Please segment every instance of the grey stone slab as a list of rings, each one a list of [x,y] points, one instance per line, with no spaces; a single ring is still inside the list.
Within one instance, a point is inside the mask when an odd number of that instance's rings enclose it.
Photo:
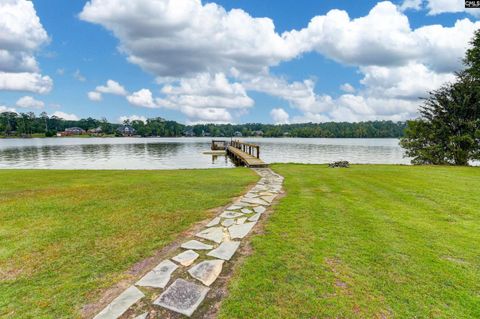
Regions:
[[[220,218],[218,217],[216,217],[207,224],[206,227],[210,227],[218,225],[220,222]]]
[[[148,313],[147,311],[146,313],[144,313],[134,318],[137,319],[147,319]]]
[[[244,202],[240,201],[240,202],[235,203],[235,206],[240,206],[240,208],[246,207],[247,206],[251,206],[251,204]]]
[[[224,235],[223,231],[223,227],[212,227],[204,230],[196,234],[197,237],[206,239],[217,243],[221,243],[223,240]]]
[[[260,213],[256,213],[256,214],[248,218],[248,221],[254,222],[258,221],[262,214]]]
[[[184,251],[171,259],[179,263],[183,266],[188,266],[192,264],[199,256],[199,254],[192,250],[186,250],[188,251]]]
[[[243,196],[246,198],[253,198],[258,197],[258,194],[252,193],[251,192],[246,194]]]
[[[260,198],[243,198],[242,201],[246,203],[262,205],[268,205],[268,202]]]
[[[224,261],[216,259],[214,260],[207,260],[199,263],[188,270],[189,274],[196,279],[202,282],[204,285],[209,286],[215,281],[221,272]]]
[[[236,220],[236,224],[243,224],[247,219],[247,217],[242,217],[244,218],[239,218]]]
[[[249,214],[252,213],[252,210],[251,210],[247,208],[243,208],[242,210],[241,208],[241,212],[245,214]]]
[[[253,207],[259,205],[257,204],[245,203],[245,206],[243,207]]]
[[[236,241],[227,241],[229,242],[224,242],[219,246],[215,249],[210,252],[206,255],[229,261],[238,248],[240,244],[240,242]]]
[[[231,239],[235,239],[237,238],[241,239],[245,237],[251,230],[256,223],[254,222],[249,222],[251,223],[246,223],[239,225],[234,225],[228,228],[230,235]]]
[[[134,304],[144,297],[144,295],[139,289],[134,286],[131,286],[127,289],[110,303],[110,304],[94,317],[94,319],[116,319],[122,315],[125,312]]]
[[[254,208],[254,210],[256,213],[260,213],[261,214],[265,212],[266,210],[266,208],[262,206],[258,206]]]
[[[228,227],[234,224],[235,222],[235,220],[233,219],[226,219],[222,222],[222,226],[227,227]]]
[[[269,196],[262,196],[261,198],[267,202],[270,203],[274,200],[275,196],[273,195]]]
[[[183,279],[177,279],[167,290],[160,295],[158,299],[154,301],[154,304],[184,315],[190,317],[198,307],[204,299],[209,290],[209,288],[196,284],[190,282]]]
[[[220,215],[222,218],[236,218],[242,216],[242,214],[237,212],[226,211],[224,212]]]
[[[165,260],[156,266],[153,270],[148,273],[135,284],[138,286],[152,287],[159,288],[164,288],[168,283],[171,277],[171,275],[178,267],[177,265],[169,260]]]
[[[230,206],[226,209],[232,211],[241,209],[243,206],[233,205],[231,206]]]
[[[209,250],[213,248],[213,246],[211,245],[206,244],[196,240],[191,240],[187,242],[182,244],[181,247],[182,248],[186,249],[199,250]]]
[[[263,196],[271,196],[275,194],[268,192],[267,192],[261,192],[260,195]]]

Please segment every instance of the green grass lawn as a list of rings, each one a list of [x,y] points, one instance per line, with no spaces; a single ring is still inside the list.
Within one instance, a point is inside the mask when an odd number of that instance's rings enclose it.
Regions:
[[[253,253],[238,270],[229,287],[230,294],[221,307],[220,318],[465,318],[480,318],[480,168],[376,166],[354,166],[349,169],[331,169],[316,165],[273,165],[274,170],[285,176],[286,197],[282,199],[265,226],[265,233],[253,238]]]
[[[258,179],[252,171],[245,169],[218,170],[130,171],[0,171],[0,318],[75,318],[79,316],[81,306],[97,300],[102,291],[126,277],[125,271],[135,264],[171,242],[196,222],[209,218],[215,213],[209,209],[227,204],[233,196],[237,196],[244,192],[247,186]]]

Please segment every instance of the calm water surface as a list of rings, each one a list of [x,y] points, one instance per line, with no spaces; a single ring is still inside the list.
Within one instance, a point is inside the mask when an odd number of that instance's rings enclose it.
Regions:
[[[41,138],[37,139],[0,139],[0,168],[6,169],[11,168],[84,169],[166,169],[211,168],[234,167],[233,163],[224,156],[212,157],[214,156],[201,154],[210,149],[211,138]],[[300,138],[246,138],[241,140],[255,143],[261,145],[261,158],[268,163],[280,162],[285,163],[291,162],[304,163],[325,163],[338,160],[347,160],[353,163],[400,164],[408,164],[410,159],[404,158],[404,153],[397,139],[330,139],[314,138],[310,139]]]

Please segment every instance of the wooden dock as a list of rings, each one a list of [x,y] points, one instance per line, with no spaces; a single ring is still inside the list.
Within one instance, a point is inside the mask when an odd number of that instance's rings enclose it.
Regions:
[[[262,167],[266,167],[269,165],[260,159],[260,146],[254,144],[244,143],[237,140],[232,140],[227,147],[227,154],[231,156],[234,160],[239,162],[248,167],[257,168]]]

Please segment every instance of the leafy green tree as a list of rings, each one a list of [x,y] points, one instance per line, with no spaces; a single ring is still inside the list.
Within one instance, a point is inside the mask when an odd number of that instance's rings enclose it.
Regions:
[[[112,124],[109,123],[106,118],[102,118],[99,124],[100,128],[101,128],[103,133],[106,134],[112,134],[114,130]]]
[[[406,155],[413,158],[412,164],[455,165],[469,165],[470,160],[480,160],[480,31],[476,31],[471,43],[472,47],[467,51],[464,61],[465,69],[457,74],[456,82],[447,84],[435,91],[431,92],[420,109],[420,119],[408,122],[405,134],[401,141],[401,145],[406,149]]]
[[[431,93],[420,110],[421,115],[420,119],[408,122],[405,137],[401,139],[401,144],[406,150],[406,155],[413,158],[412,164],[455,165],[468,165],[469,161],[480,159],[480,87],[477,81],[472,81],[470,77],[462,77],[458,82],[446,85],[438,90]]]
[[[42,119],[45,130],[45,133],[49,132],[49,128],[48,124],[49,118],[47,113],[46,112],[42,112],[41,114],[40,112],[40,118]]]

